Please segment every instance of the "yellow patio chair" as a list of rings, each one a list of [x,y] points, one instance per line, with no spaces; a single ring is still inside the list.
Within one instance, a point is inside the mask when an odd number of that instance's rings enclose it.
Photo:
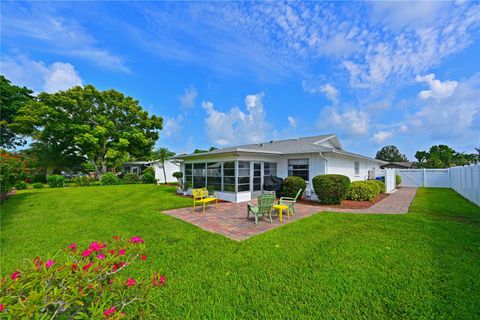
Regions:
[[[216,202],[216,206],[218,209],[218,197],[210,195],[209,196],[209,191],[205,188],[200,188],[196,189],[192,189],[192,194],[194,202],[192,209],[192,212],[194,212],[198,203],[203,205],[203,212],[205,215],[206,211],[206,204],[213,202]]]

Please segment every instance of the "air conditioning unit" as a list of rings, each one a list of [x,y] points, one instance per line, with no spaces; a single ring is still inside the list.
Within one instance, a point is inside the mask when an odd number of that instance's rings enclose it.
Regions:
[[[372,169],[368,171],[368,180],[375,180],[376,176],[375,175],[375,169]]]
[[[312,193],[311,189],[310,188],[306,188],[305,192],[305,196],[309,198],[311,197]]]

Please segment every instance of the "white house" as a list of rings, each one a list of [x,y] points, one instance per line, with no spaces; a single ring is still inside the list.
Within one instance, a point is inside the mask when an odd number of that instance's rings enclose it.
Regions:
[[[133,173],[141,175],[146,167],[154,167],[155,177],[158,183],[164,183],[165,181],[162,162],[159,160],[155,160],[153,161],[140,161],[124,162],[122,171],[125,173]],[[167,180],[166,182],[171,183],[177,182],[177,179],[173,177],[173,173],[180,171],[180,165],[178,161],[174,161],[166,160],[165,163],[165,172]]]
[[[313,177],[323,174],[341,174],[349,177],[352,181],[365,180],[376,175],[380,168],[379,166],[386,162],[345,151],[335,134],[329,134],[310,137],[306,137],[230,147],[203,153],[179,155],[173,158],[184,160],[181,164],[181,170],[184,174],[184,184],[189,188],[207,187],[216,190],[219,198],[227,201],[236,202],[249,201],[263,191],[264,177],[272,175],[284,178],[288,176],[301,176],[307,183],[307,189],[304,195],[315,197],[312,186]]]

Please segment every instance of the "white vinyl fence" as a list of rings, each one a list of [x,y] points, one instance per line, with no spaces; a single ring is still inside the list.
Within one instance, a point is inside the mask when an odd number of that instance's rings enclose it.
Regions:
[[[451,188],[474,203],[480,206],[480,164],[473,165],[449,168],[443,169],[395,169],[396,173],[401,177],[401,182],[400,186],[409,187],[442,187]]]
[[[393,192],[396,188],[396,170],[394,169],[385,169],[385,178],[386,192],[388,193]]]

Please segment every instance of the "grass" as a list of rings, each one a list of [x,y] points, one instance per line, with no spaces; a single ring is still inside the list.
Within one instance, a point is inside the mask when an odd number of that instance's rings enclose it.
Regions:
[[[20,192],[1,205],[1,260],[2,274],[12,272],[19,261],[39,255],[46,258],[73,241],[86,246],[91,240],[107,240],[113,235],[141,235],[147,242],[149,259],[132,275],[151,274],[156,271],[167,275],[167,285],[157,294],[155,312],[159,318],[259,318],[414,319],[480,319],[480,209],[449,189],[419,189],[408,215],[361,215],[330,213],[317,214],[239,243],[205,231],[171,217],[160,214],[161,210],[190,205],[190,199],[173,196],[175,188],[149,185],[123,185],[119,186],[29,190]]]

